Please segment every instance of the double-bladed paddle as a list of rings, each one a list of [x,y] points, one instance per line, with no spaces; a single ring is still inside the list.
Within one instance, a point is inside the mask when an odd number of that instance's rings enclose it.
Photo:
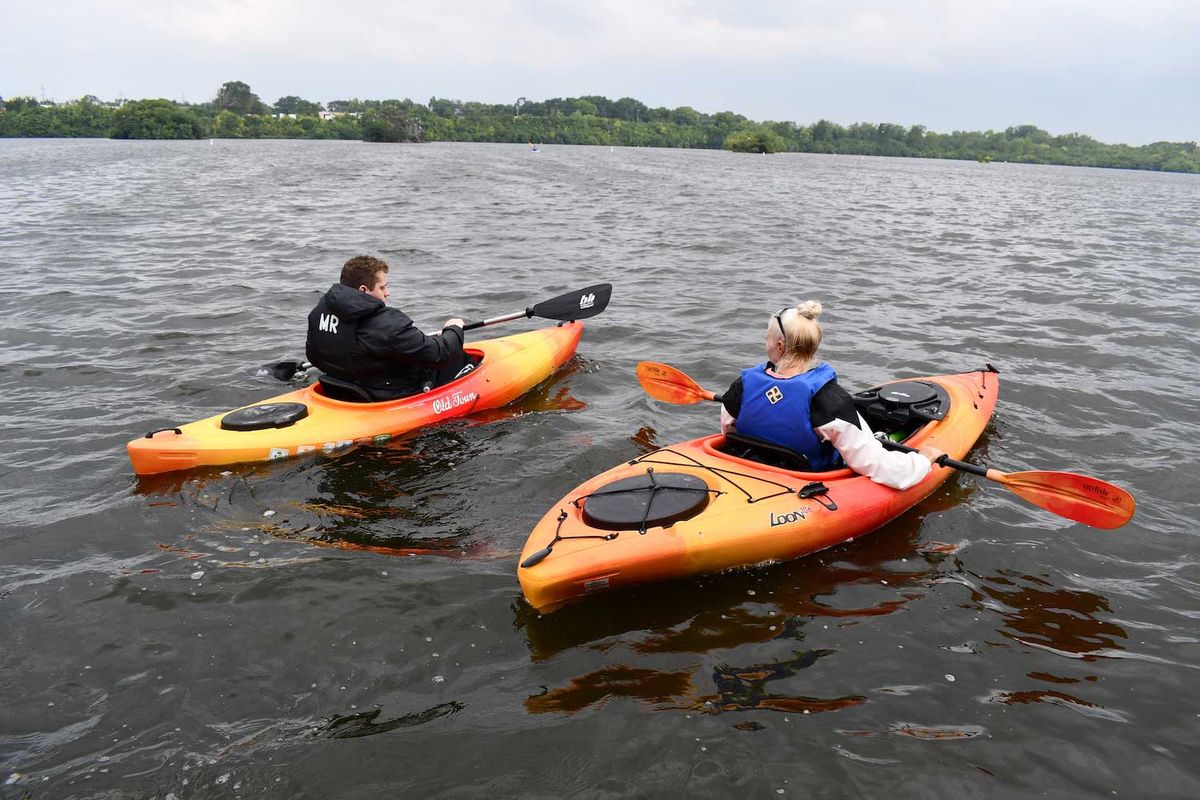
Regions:
[[[999,484],[1030,503],[1060,516],[1097,528],[1111,529],[1120,527],[1130,521],[1137,503],[1129,492],[1112,484],[1092,477],[1058,471],[1028,471],[1007,473],[994,469],[951,459],[944,455],[935,462],[942,466],[981,476]],[[656,362],[642,362],[637,365],[637,377],[644,390],[654,399],[674,404],[693,404],[706,401],[720,401],[721,396],[704,389],[689,376],[674,367]],[[915,448],[881,439],[884,448],[906,452],[916,452]]]
[[[561,321],[572,321],[593,317],[606,309],[611,296],[612,284],[602,283],[575,290],[538,303],[523,310],[480,321],[467,322],[464,326],[464,332],[516,319],[536,317]],[[259,375],[269,373],[278,380],[287,381],[299,373],[306,372],[312,365],[305,361],[282,361],[259,369]]]

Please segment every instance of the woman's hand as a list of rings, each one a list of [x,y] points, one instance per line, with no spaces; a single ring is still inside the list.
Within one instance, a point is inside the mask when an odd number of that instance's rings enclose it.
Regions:
[[[938,459],[946,455],[946,453],[938,448],[928,445],[924,445],[918,448],[918,452],[925,457],[936,466]]]

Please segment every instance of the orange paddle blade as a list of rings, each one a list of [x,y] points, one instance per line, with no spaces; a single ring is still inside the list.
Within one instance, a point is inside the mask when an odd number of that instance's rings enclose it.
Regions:
[[[686,374],[671,366],[657,362],[644,361],[637,364],[637,378],[642,387],[652,398],[665,402],[677,404],[693,404],[717,399],[715,393],[705,390]]]
[[[1112,484],[1091,477],[1060,471],[1033,471],[1010,473],[988,470],[988,477],[1001,483],[1020,497],[1037,506],[1069,519],[1098,528],[1111,529],[1121,527],[1132,518],[1137,503],[1129,492]]]

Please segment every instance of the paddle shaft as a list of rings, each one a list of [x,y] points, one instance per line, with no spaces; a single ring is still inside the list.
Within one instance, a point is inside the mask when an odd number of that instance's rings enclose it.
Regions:
[[[512,313],[480,321],[469,322],[464,325],[463,330],[466,331],[473,330],[487,326],[522,318],[532,317],[531,308],[526,310]]]
[[[989,478],[993,477],[988,473],[992,471],[988,468],[973,464],[956,460],[943,455],[934,462],[940,466],[951,468]],[[881,442],[886,449],[902,452],[912,453],[919,452],[919,450],[887,439],[880,439]]]

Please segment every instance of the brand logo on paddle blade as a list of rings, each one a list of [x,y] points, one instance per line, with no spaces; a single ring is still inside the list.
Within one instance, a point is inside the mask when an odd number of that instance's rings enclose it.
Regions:
[[[774,386],[766,391],[765,395],[771,404],[775,404],[783,399],[783,392],[777,387]]]
[[[580,310],[593,307],[595,303],[595,295],[592,293],[581,295],[580,302]]]

